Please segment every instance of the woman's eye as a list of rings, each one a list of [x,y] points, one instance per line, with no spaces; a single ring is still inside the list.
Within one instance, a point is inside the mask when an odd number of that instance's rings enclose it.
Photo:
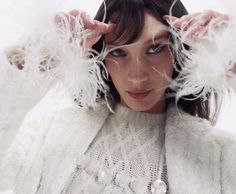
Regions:
[[[157,54],[161,52],[161,51],[167,46],[163,44],[159,44],[157,45],[152,45],[147,52],[147,54]]]
[[[126,54],[123,50],[119,49],[116,49],[108,53],[115,57],[121,57],[126,56]]]

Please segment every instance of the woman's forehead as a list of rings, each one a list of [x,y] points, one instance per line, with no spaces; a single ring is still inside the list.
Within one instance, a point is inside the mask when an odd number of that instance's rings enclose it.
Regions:
[[[159,36],[168,35],[168,27],[164,24],[158,19],[156,18],[152,15],[147,12],[146,12],[144,16],[145,18],[144,22],[144,26],[140,35],[141,39],[143,37],[154,37]]]
[[[146,43],[148,41],[164,38],[168,38],[169,36],[169,31],[167,26],[165,25],[152,15],[148,13],[145,13],[144,17],[144,24],[143,28],[139,34],[139,35],[135,41],[134,42]],[[105,36],[105,40],[106,44],[119,45],[125,44],[127,42],[118,41],[114,41],[112,40],[116,40],[116,34],[117,33],[114,32],[110,33]],[[127,38],[128,40],[128,37]]]
[[[115,41],[113,42],[109,40],[113,40],[113,39],[107,36],[105,39],[105,45],[108,46],[118,46],[127,45],[140,44],[144,46],[144,45],[149,44],[153,44],[155,41],[155,43],[159,41],[165,41],[165,42],[169,41],[169,32],[166,30],[159,30],[161,31],[156,31],[156,32],[152,34],[148,34],[142,35],[136,40],[133,42],[129,44],[128,44],[121,42],[117,42]]]
[[[150,39],[155,39],[159,37],[168,37],[169,35],[168,27],[160,21],[160,19],[155,17],[149,12],[145,11],[144,14],[143,22],[144,22],[142,27],[139,31],[134,33],[138,36],[131,42],[133,43],[138,41],[141,42],[145,42]],[[116,36],[118,35],[117,31],[120,30],[120,23],[118,20],[117,27],[114,31],[110,33],[105,35],[105,42],[106,44],[121,45],[127,44],[127,40],[134,34],[127,33],[131,27],[132,29],[132,25],[134,26],[133,28],[136,28],[138,24],[136,23],[127,24],[127,26],[123,25],[124,30],[122,30],[126,33],[120,35],[123,37]],[[115,14],[110,21],[113,23],[117,23],[115,22],[116,20],[117,14]],[[131,43],[130,41],[129,44]]]

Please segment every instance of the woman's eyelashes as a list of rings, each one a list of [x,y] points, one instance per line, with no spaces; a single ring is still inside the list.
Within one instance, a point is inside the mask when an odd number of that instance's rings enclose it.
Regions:
[[[164,50],[167,46],[167,44],[154,44],[150,46],[145,53],[146,54],[158,54]],[[111,52],[110,50],[109,55],[113,56],[114,57],[126,57],[127,55],[127,53],[123,50],[119,48],[115,49],[111,49]]]
[[[118,48],[119,49],[115,49],[109,52],[109,54],[115,57],[122,57],[126,56],[125,50],[124,52],[123,50]]]
[[[152,45],[148,50],[146,53],[147,54],[158,54],[164,50],[167,46],[166,44],[154,44],[156,45]]]

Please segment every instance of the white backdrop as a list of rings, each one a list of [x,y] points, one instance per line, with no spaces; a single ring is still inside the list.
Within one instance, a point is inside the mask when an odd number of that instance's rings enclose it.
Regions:
[[[223,4],[222,5],[223,0],[182,0],[183,4],[186,6],[189,11],[189,12],[200,11],[207,9],[214,9],[223,12],[225,11]],[[101,4],[102,0],[86,0],[88,1],[80,0],[68,0],[64,8],[67,9],[74,8],[72,7],[77,7],[83,9],[87,11],[93,16],[95,13],[100,4]],[[11,0],[13,1],[15,0]]]

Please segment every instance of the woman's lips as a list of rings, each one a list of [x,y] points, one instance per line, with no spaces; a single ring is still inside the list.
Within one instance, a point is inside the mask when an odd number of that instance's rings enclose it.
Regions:
[[[146,91],[142,90],[144,91],[128,91],[127,93],[133,98],[139,100],[143,99],[148,96],[148,94],[153,90],[144,90]]]

